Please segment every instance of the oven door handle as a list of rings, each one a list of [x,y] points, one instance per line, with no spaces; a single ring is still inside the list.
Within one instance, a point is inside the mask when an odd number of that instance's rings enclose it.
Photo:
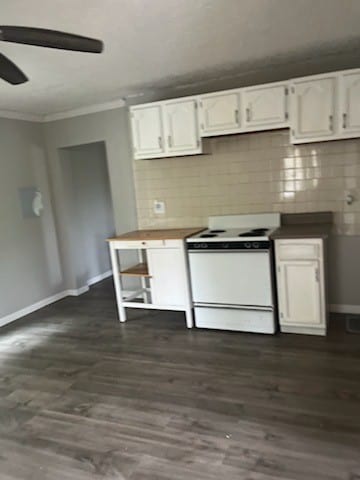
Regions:
[[[202,308],[201,307],[225,309],[246,310],[251,310],[251,311],[255,310],[260,311],[272,311],[275,309],[271,306],[249,305],[245,305],[223,304],[218,304],[202,302],[195,302],[194,305],[196,307]]]
[[[190,254],[197,253],[245,253],[263,253],[270,252],[270,249],[201,249],[191,250],[193,249],[188,249],[188,253]]]

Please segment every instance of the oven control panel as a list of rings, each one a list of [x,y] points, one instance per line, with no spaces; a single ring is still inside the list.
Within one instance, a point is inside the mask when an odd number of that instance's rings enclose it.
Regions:
[[[194,242],[187,242],[187,249],[190,251],[223,250],[269,250],[271,245],[270,241],[255,241],[233,241],[229,242],[225,241],[216,241],[208,242],[204,241]]]

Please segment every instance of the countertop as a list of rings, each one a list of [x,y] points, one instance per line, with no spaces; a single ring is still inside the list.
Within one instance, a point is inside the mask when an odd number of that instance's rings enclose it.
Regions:
[[[108,242],[117,241],[135,241],[168,240],[182,240],[188,237],[196,234],[200,232],[206,228],[204,227],[194,227],[190,228],[161,229],[148,229],[132,231],[118,236],[107,239]]]
[[[310,212],[312,213],[289,214],[283,214],[281,218],[282,226],[280,227],[272,233],[271,238],[275,240],[280,239],[309,238],[326,238],[330,235],[332,228],[333,216],[332,212]]]

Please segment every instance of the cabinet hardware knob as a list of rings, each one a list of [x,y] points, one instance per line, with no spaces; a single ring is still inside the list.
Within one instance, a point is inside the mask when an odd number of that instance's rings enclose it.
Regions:
[[[159,135],[158,140],[159,148],[162,149],[162,139]]]
[[[345,113],[343,113],[343,129],[346,129],[347,119],[347,114]]]
[[[333,115],[329,115],[329,129],[332,133],[333,129]]]
[[[250,108],[246,108],[246,118],[247,122],[250,122],[251,117],[250,119],[251,114],[250,112]]]
[[[235,119],[235,123],[238,124],[239,124],[239,112],[237,108],[234,112]]]

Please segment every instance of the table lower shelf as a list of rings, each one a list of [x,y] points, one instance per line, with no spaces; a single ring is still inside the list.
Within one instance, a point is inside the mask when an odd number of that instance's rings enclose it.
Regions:
[[[120,272],[120,275],[132,276],[143,277],[151,278],[151,276],[149,273],[148,269],[148,265],[145,263],[139,263]]]

